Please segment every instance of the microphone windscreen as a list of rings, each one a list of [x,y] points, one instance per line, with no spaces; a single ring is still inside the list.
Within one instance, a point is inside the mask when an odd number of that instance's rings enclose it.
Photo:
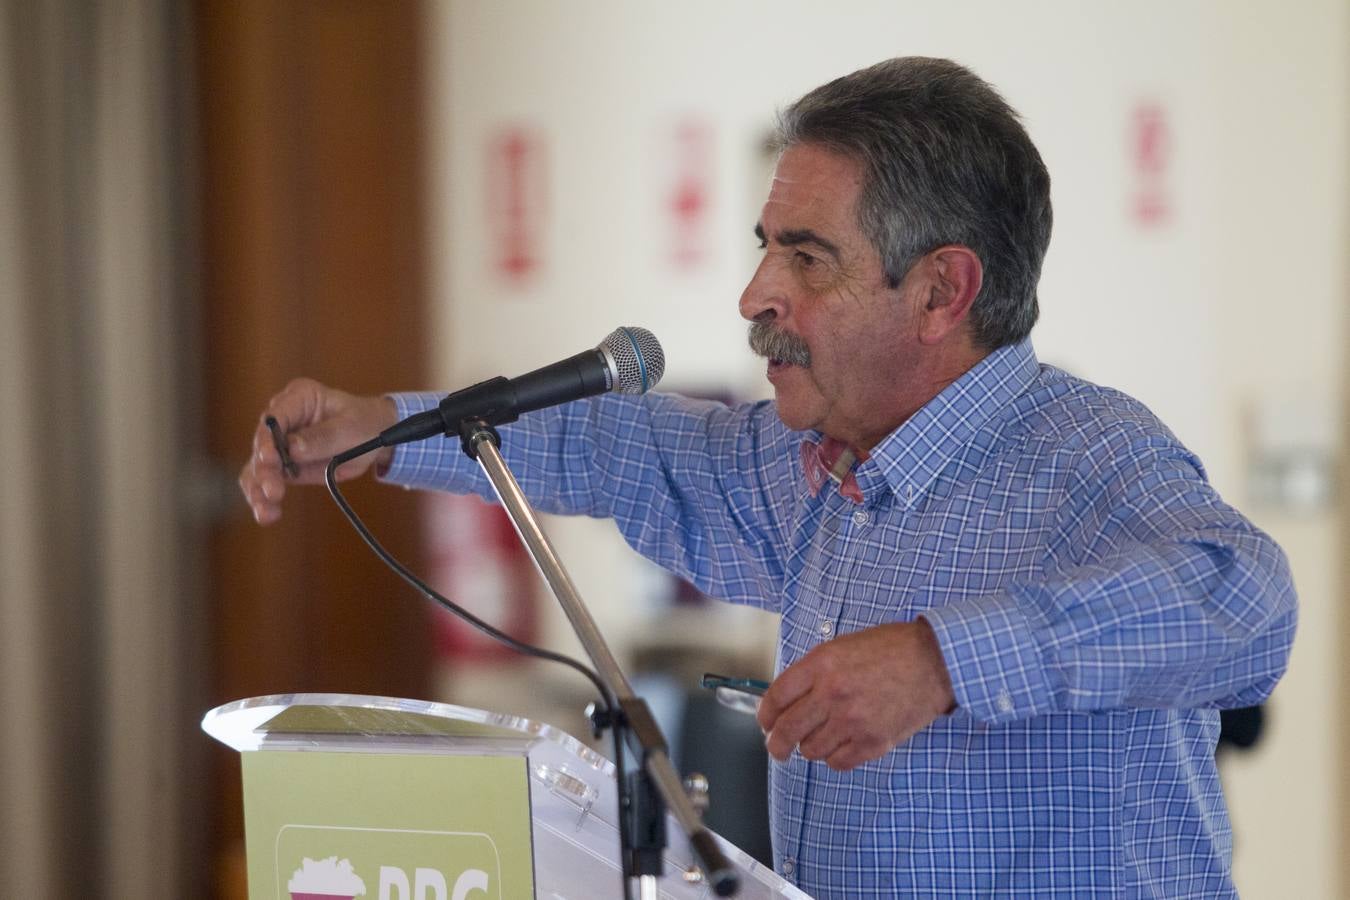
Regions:
[[[611,364],[615,379],[612,390],[622,393],[635,394],[644,393],[656,385],[663,375],[665,362],[663,350],[657,338],[649,331],[641,327],[625,326],[615,330],[602,341],[598,348],[607,358]]]

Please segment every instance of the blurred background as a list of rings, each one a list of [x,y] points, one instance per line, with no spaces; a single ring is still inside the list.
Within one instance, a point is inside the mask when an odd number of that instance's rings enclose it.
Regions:
[[[896,3],[868,0],[746,2],[227,0],[0,0],[0,732],[0,865],[7,897],[243,897],[242,819],[237,761],[197,729],[206,709],[242,697],[319,689],[439,699],[533,716],[581,735],[587,692],[574,676],[506,656],[438,615],[370,557],[321,490],[298,491],[279,526],[256,528],[233,484],[262,404],[291,377],[308,374],[354,391],[452,387],[537,366],[593,345],[618,324],[643,324],[663,340],[669,388],[733,400],[765,396],[761,364],[747,353],[735,302],[759,255],[752,234],[773,161],[763,147],[775,110],[820,82],[895,54],[947,55],[974,68],[1018,107],[1053,176],[1056,220],[1034,340],[1042,359],[1139,396],[1203,457],[1218,488],[1286,547],[1301,592],[1301,625],[1290,671],[1267,706],[1257,743],[1220,760],[1235,827],[1237,884],[1246,898],[1350,895],[1350,738],[1346,713],[1350,537],[1345,471],[1350,425],[1350,5],[1343,0]],[[687,763],[700,752],[708,708],[692,684],[705,667],[761,677],[771,671],[775,623],[759,613],[714,605],[630,554],[607,522],[549,520],[549,530],[622,661],[661,710]],[[578,649],[497,511],[475,502],[356,483],[349,496],[382,539],[444,590],[528,638],[571,652]],[[752,845],[760,798],[737,790],[760,776],[730,775],[718,827]]]

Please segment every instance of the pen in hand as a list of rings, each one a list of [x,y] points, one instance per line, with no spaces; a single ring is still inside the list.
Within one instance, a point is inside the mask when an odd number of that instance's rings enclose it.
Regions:
[[[286,438],[282,432],[276,418],[270,415],[265,418],[265,422],[271,434],[274,445],[280,458],[283,473],[290,478],[296,478],[299,474],[299,469],[289,455]]]

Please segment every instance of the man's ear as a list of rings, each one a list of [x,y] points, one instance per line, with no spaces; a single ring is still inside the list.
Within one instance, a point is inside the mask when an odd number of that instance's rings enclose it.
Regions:
[[[982,264],[975,252],[966,246],[953,244],[940,247],[925,256],[924,261],[928,277],[926,286],[928,295],[924,307],[920,310],[919,339],[923,344],[936,344],[941,342],[961,326],[982,286]]]

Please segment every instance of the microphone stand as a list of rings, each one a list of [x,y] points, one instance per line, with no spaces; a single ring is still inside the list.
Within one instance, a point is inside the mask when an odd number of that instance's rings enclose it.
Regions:
[[[500,453],[500,435],[480,419],[460,422],[461,446],[466,455],[477,461],[492,485],[522,541],[566,615],[602,681],[617,701],[618,711],[612,716],[592,716],[597,733],[607,727],[638,745],[641,762],[632,774],[627,793],[628,809],[621,810],[620,834],[624,879],[638,878],[641,898],[657,899],[657,878],[662,874],[665,837],[665,811],[667,807],[683,830],[716,896],[732,896],[738,889],[738,876],[696,811],[668,755],[667,744],[645,701],[634,693],[516,481]]]

